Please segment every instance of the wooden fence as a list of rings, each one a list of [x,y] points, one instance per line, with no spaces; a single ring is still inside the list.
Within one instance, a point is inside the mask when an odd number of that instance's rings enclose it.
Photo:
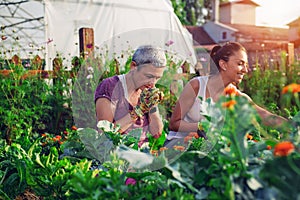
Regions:
[[[80,66],[79,57],[84,59],[90,58],[93,54],[94,50],[94,34],[93,29],[89,28],[81,28],[79,31],[79,46],[80,54],[78,58],[76,55],[73,59],[72,66],[70,71],[64,70],[64,76],[74,77]],[[40,56],[36,55],[33,59],[25,59],[29,61],[29,68],[24,73],[23,78],[31,77],[34,76],[38,76],[42,78],[55,78],[63,69],[63,65],[62,58],[54,58],[52,61],[52,66],[53,70],[43,70],[44,60]],[[0,61],[0,75],[6,77],[15,70],[9,69],[2,69],[6,66],[13,66],[10,68],[15,68],[22,67],[26,68],[22,62],[22,58],[15,54],[12,58]],[[11,67],[7,67],[5,68],[9,68]]]

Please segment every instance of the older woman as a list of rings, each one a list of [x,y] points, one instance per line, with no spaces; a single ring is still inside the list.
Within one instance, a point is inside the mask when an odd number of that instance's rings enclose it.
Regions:
[[[127,74],[113,76],[102,81],[97,88],[95,92],[95,99],[97,120],[107,120],[115,124],[120,125],[122,134],[128,133],[131,130],[137,128],[143,128],[143,133],[140,139],[140,146],[146,138],[146,133],[149,132],[155,137],[159,137],[162,133],[163,125],[156,105],[160,102],[162,95],[159,90],[155,88],[156,82],[162,77],[166,64],[166,57],[163,50],[152,46],[140,46],[135,52],[132,58],[131,69]],[[150,98],[153,100],[146,104],[142,102],[146,98]]]

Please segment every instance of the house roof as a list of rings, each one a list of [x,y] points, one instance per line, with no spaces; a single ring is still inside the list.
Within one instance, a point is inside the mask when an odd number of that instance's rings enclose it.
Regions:
[[[250,51],[260,49],[262,49],[262,43],[264,46],[264,50],[277,48],[288,42],[288,28],[280,28],[260,26],[251,25],[235,24],[230,24],[226,23],[224,27],[228,27],[232,28],[236,30],[235,35],[236,37],[241,38],[236,40],[241,42],[246,49]],[[194,46],[201,46],[205,48],[209,49],[216,44],[206,31],[202,27],[194,26],[186,26],[187,30],[192,34],[194,41]]]
[[[214,41],[208,34],[204,29],[203,27],[195,26],[185,26],[187,29],[192,35],[194,41],[193,41],[195,46],[200,45],[206,45],[217,44]]]
[[[239,31],[236,32],[236,36],[239,36],[245,38],[251,38],[260,41],[288,41],[288,29],[286,28],[278,28],[274,27],[258,26],[253,25],[237,24],[226,24],[226,25],[235,29]]]
[[[300,17],[298,17],[298,18],[294,20],[287,24],[287,25],[291,27],[292,26],[300,26]]]
[[[232,4],[245,4],[257,6],[261,6],[260,5],[256,3],[251,0],[237,0],[235,1],[228,2],[222,3],[221,2],[220,6],[226,6]]]

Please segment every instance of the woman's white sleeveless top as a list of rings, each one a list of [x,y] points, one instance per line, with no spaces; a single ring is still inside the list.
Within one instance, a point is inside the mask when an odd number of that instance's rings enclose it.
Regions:
[[[200,113],[201,109],[201,101],[199,97],[201,97],[204,102],[206,99],[206,88],[208,80],[208,76],[200,76],[198,77],[193,78],[196,79],[199,81],[199,88],[198,93],[191,108],[184,118],[184,122],[185,121],[193,123],[199,122],[203,117]],[[168,140],[175,138],[182,138],[188,135],[187,134],[186,132],[180,132],[170,131],[167,137]]]

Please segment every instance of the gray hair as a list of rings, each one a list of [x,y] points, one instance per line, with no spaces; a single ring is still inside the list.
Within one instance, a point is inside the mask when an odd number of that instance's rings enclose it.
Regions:
[[[160,49],[160,48],[149,45],[144,45],[146,46],[141,46],[137,49],[133,55],[132,59],[136,64],[138,66],[146,64],[150,64],[156,67],[165,67],[167,62],[166,57],[164,50]]]

